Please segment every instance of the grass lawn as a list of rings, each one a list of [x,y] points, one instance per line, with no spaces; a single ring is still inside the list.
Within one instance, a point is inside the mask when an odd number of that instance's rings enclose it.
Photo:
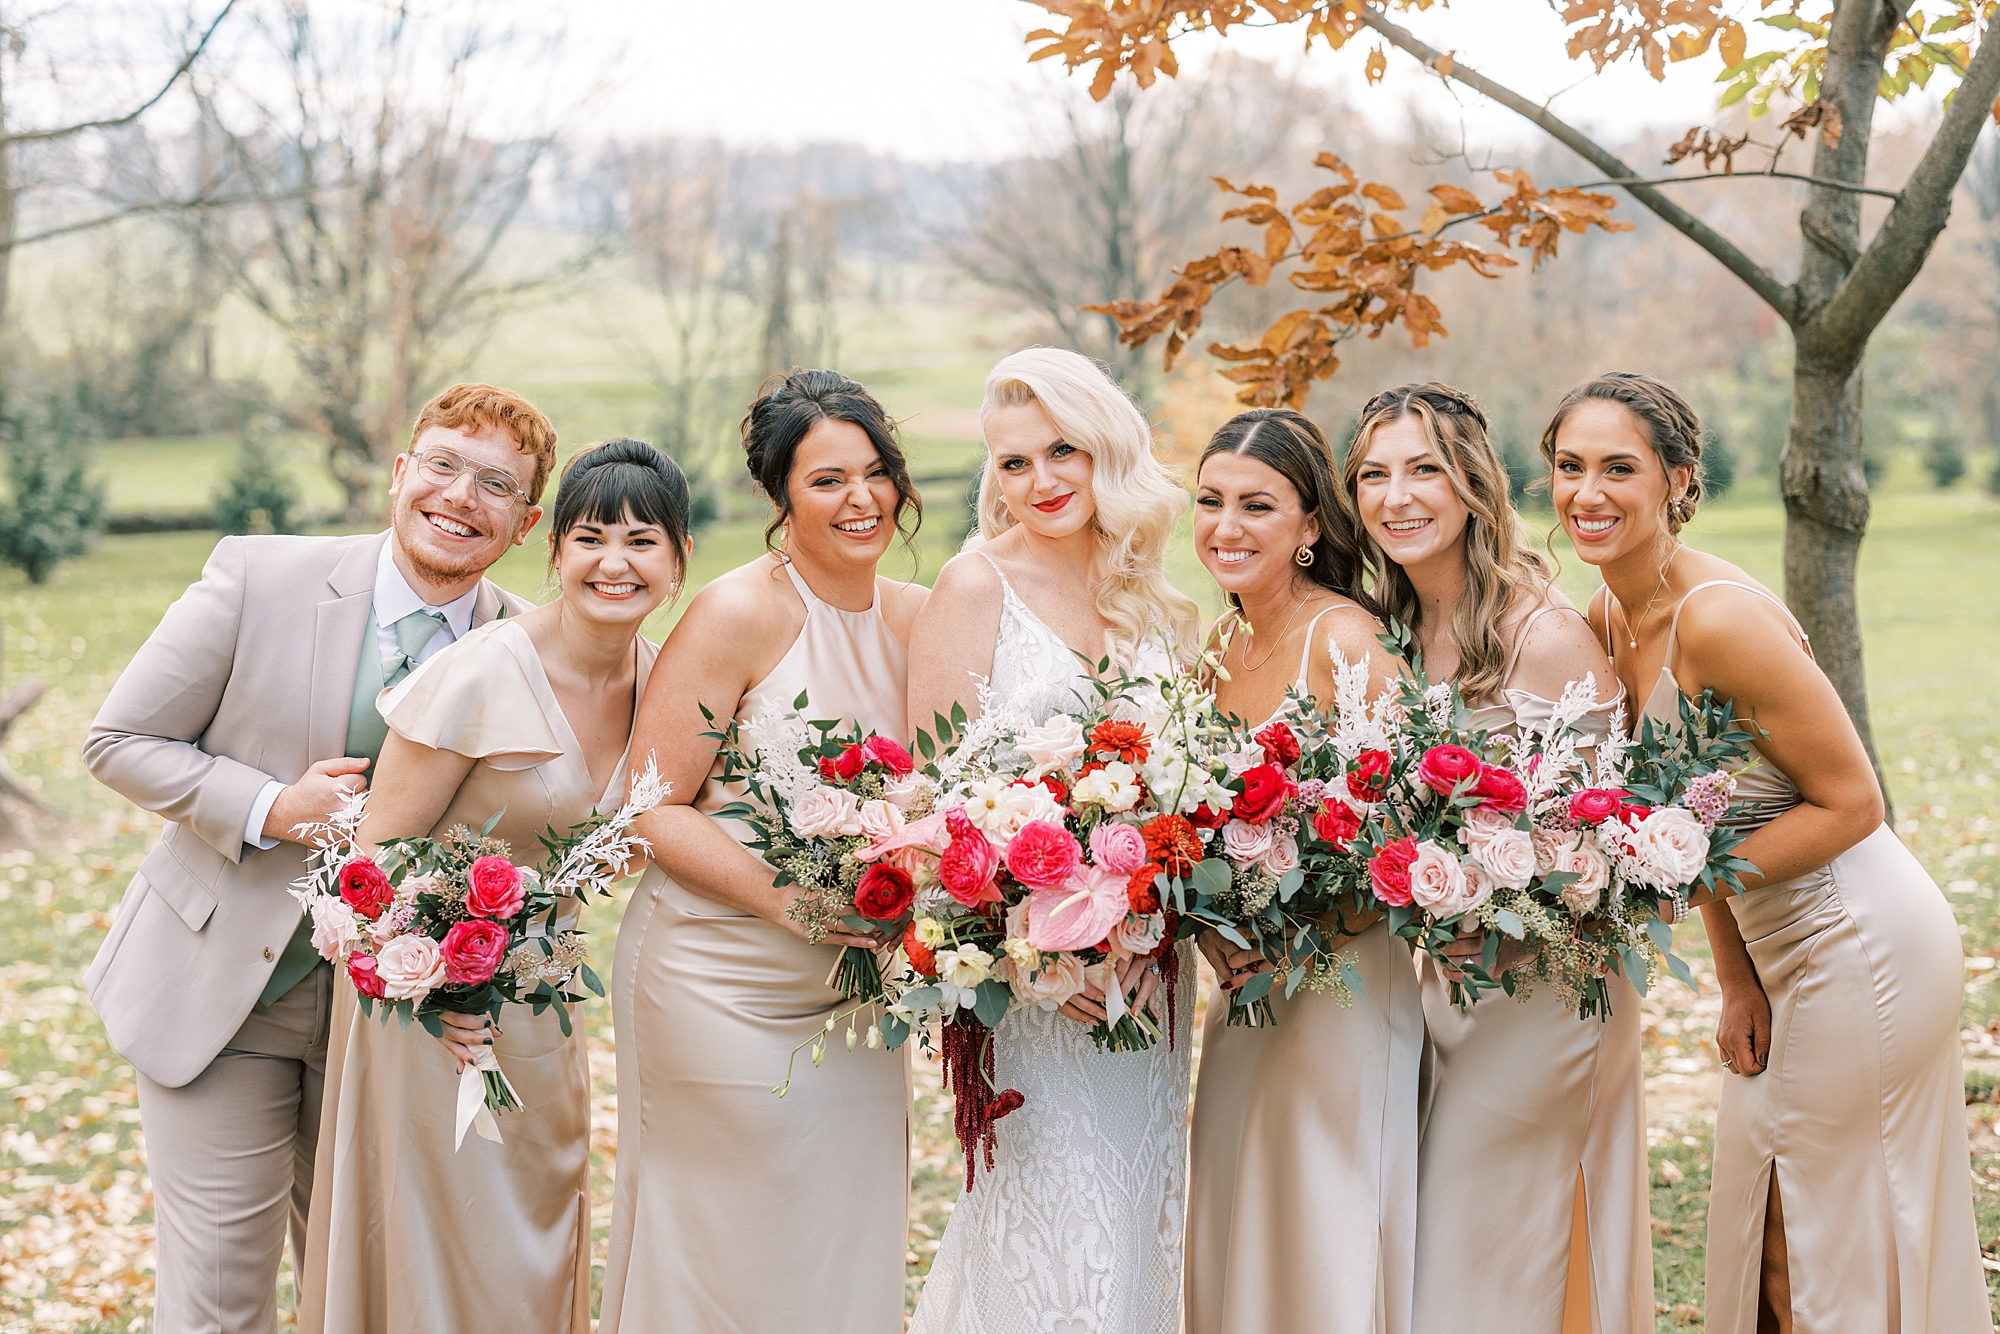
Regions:
[[[96,787],[83,771],[78,746],[99,700],[170,602],[198,574],[214,535],[195,533],[111,538],[34,589],[13,572],[0,573],[5,683],[39,676],[48,694],[7,736],[4,758],[65,818],[38,821],[29,844],[0,851],[0,1095],[10,1107],[0,1132],[0,1331],[140,1329],[151,1298],[149,1205],[131,1072],[110,1050],[78,984],[128,877],[158,832],[158,821]],[[1890,772],[1901,832],[1949,894],[1974,964],[1965,1017],[1967,1057],[1999,1068],[2000,990],[1987,985],[2000,947],[2000,837],[1993,802],[2000,771],[2000,699],[1989,670],[2000,658],[2000,509],[1969,487],[1940,495],[1899,474],[1879,497],[1864,558],[1861,593],[1877,739]],[[1656,1281],[1663,1330],[1698,1322],[1713,1063],[1714,1001],[1669,986],[1648,1001],[1646,1035],[1653,1132]],[[957,1192],[958,1162],[933,1070],[920,1071],[910,1282],[914,1293]],[[214,477],[214,452],[201,445],[150,443],[104,457],[128,463],[113,495],[148,508],[201,504]],[[1774,502],[1748,489],[1703,513],[1691,539],[1777,584],[1782,517]],[[608,1008],[596,1001],[585,1007],[598,1083],[592,1182],[602,1247],[615,1142]],[[928,581],[954,547],[959,499],[933,492],[930,524],[910,554],[891,556],[886,572]],[[701,533],[691,576],[698,584],[761,550],[761,522],[738,519]],[[1974,1150],[1981,1237],[1990,1246],[2000,1234],[2000,1147],[1981,1108]],[[534,543],[504,560],[496,576],[511,589],[537,596],[541,583],[540,547]],[[926,466],[969,462],[972,447],[944,433],[920,436]],[[1176,559],[1175,579],[1213,607],[1212,588],[1186,551]],[[595,909],[600,971],[606,970],[618,907]],[[1563,582],[1579,599],[1594,582],[1590,570],[1568,559]],[[657,636],[671,625],[670,610],[648,627]]]

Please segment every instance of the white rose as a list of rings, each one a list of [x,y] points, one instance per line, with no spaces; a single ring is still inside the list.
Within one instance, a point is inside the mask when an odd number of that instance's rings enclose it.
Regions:
[[[1083,986],[1083,963],[1074,953],[1038,954],[1038,968],[1019,964],[1010,957],[995,967],[995,975],[1008,983],[1017,1001],[1053,1011],[1073,998]]]
[[[1280,834],[1274,838],[1272,848],[1263,859],[1263,868],[1274,877],[1281,877],[1300,865],[1299,847],[1295,837],[1288,834]]]
[[[1525,889],[1536,873],[1536,857],[1532,838],[1528,833],[1517,829],[1509,828],[1492,834],[1474,846],[1474,855],[1500,886],[1511,889]]]
[[[1128,956],[1150,955],[1159,948],[1164,938],[1164,913],[1129,914],[1108,933],[1107,940],[1113,952]]]
[[[356,914],[340,900],[328,895],[319,895],[311,901],[310,915],[313,925],[311,940],[314,947],[325,960],[342,961],[351,947],[360,937],[360,928]]]
[[[382,947],[376,958],[378,975],[383,984],[386,998],[392,1000],[409,999],[420,1002],[430,991],[445,983],[446,968],[437,942],[427,936],[412,934],[399,935]]]
[[[1563,847],[1557,851],[1553,860],[1553,871],[1574,873],[1578,878],[1560,892],[1560,899],[1571,913],[1579,916],[1595,910],[1610,880],[1610,866],[1604,855],[1595,847],[1579,839],[1575,845]]]
[[[1248,770],[1266,763],[1266,756],[1261,744],[1252,744],[1239,749],[1219,752],[1216,757],[1225,765],[1232,780],[1238,778]]]
[[[1628,840],[1632,853],[1653,875],[1652,883],[1659,888],[1670,888],[1688,884],[1696,880],[1705,866],[1709,849],[1709,834],[1691,812],[1681,807],[1663,807],[1647,815],[1631,833]]]
[[[904,778],[890,778],[884,781],[883,799],[897,807],[905,810],[928,792],[935,791],[935,786],[931,779],[921,774],[913,774]]]
[[[869,839],[872,844],[880,844],[895,836],[903,828],[904,822],[902,811],[886,799],[874,799],[860,804],[857,814],[861,834]]]
[[[1476,890],[1469,885],[1458,857],[1432,840],[1426,839],[1415,844],[1416,857],[1409,869],[1412,899],[1438,919],[1450,918],[1463,912]]]
[[[1274,832],[1268,823],[1256,825],[1232,818],[1221,829],[1221,839],[1224,856],[1239,866],[1247,866],[1260,861],[1272,852],[1274,844]]]
[[[1079,720],[1066,714],[1056,713],[1040,726],[1028,729],[1017,736],[1015,744],[1036,766],[1030,776],[1038,778],[1055,770],[1082,756],[1087,745]]]
[[[1516,830],[1514,818],[1498,811],[1482,807],[1476,807],[1464,812],[1465,827],[1460,830],[1458,835],[1460,842],[1476,849],[1488,840],[1502,833]]]
[[[1132,766],[1120,761],[1114,761],[1086,775],[1075,784],[1071,791],[1072,801],[1079,805],[1096,804],[1113,813],[1128,811],[1137,803],[1140,795],[1137,772]]]
[[[1012,809],[1012,826],[1009,836],[1027,824],[1039,820],[1061,825],[1065,817],[1064,809],[1045,785],[1038,782],[1027,784],[1017,783],[1008,790]]]
[[[815,783],[793,802],[787,816],[793,832],[801,838],[828,838],[860,832],[857,801],[850,792]]]

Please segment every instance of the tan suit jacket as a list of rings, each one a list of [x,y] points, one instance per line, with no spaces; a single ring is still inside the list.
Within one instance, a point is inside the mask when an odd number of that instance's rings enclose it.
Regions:
[[[114,924],[84,978],[115,1050],[156,1083],[180,1088],[205,1070],[249,1015],[300,917],[287,888],[304,871],[305,849],[289,841],[261,851],[243,843],[245,821],[267,780],[295,783],[313,763],[344,755],[353,689],[385,533],[345,537],[227,536],[216,546],[199,581],[174,603],[113,687],[89,731],[83,755],[94,778],[169,822],[122,898]],[[473,626],[532,605],[482,580],[474,603]]]

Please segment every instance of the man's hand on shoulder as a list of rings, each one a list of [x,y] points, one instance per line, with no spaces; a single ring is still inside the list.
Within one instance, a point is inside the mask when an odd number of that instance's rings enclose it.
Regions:
[[[350,794],[367,789],[367,782],[361,775],[370,762],[362,758],[340,757],[317,762],[296,782],[286,787],[276,798],[264,823],[264,838],[295,842],[302,841],[296,829],[300,824],[323,823],[339,810]]]

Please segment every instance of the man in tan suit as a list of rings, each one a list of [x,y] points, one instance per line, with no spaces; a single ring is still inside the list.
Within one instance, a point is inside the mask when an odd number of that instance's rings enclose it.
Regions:
[[[159,845],[144,860],[84,981],[115,1049],[138,1069],[139,1103],[156,1204],[158,1334],[257,1334],[276,1326],[275,1278],[288,1229],[295,1259],[303,1253],[334,979],[287,889],[306,867],[297,825],[327,817],[364,778],[386,735],[374,697],[472,627],[530,606],[484,579],[485,571],[537,524],[541,494],[555,460],[555,432],[542,414],[515,393],[476,383],[450,388],[419,413],[408,451],[394,461],[389,532],[347,537],[229,537],[220,541],[198,581],[172,607],[116,683],[91,728],[83,753],[93,777],[168,821]]]

